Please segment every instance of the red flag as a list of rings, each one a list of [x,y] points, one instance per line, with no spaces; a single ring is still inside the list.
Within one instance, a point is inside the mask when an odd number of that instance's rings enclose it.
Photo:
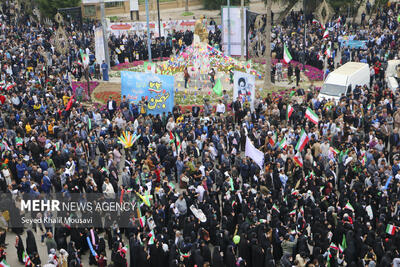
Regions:
[[[66,111],[70,110],[72,106],[74,101],[73,102],[73,97],[71,97],[68,102],[66,106],[66,110],[65,108]]]

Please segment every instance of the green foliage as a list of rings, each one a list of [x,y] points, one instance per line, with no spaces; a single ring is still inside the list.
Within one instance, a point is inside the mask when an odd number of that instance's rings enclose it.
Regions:
[[[227,6],[227,0],[202,0],[203,5],[204,9],[209,10],[218,10],[222,7],[220,6]],[[241,0],[230,0],[230,6],[240,6],[241,2]],[[250,0],[245,0],[243,4],[248,5],[249,1]]]
[[[186,11],[181,14],[183,16],[190,16],[194,15],[194,13],[189,11]]]
[[[59,8],[65,8],[76,7],[80,5],[81,0],[37,0],[42,16],[53,18],[57,12],[58,7]]]
[[[118,21],[118,16],[111,16],[109,17],[110,21],[110,22],[114,22]]]

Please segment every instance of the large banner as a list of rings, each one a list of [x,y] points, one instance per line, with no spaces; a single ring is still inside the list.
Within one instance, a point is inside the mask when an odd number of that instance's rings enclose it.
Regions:
[[[345,48],[347,47],[351,49],[361,49],[366,50],[368,49],[367,45],[368,41],[364,40],[342,40],[341,42],[341,46]]]
[[[103,60],[105,60],[104,47],[104,43],[103,32],[102,27],[97,27],[99,28],[96,28],[94,33],[95,37],[95,55],[97,63],[101,65]]]
[[[250,104],[251,110],[254,110],[255,90],[255,76],[247,73],[236,71],[234,73],[234,85],[233,98],[235,102],[238,96],[242,103],[244,103],[246,99]]]
[[[240,13],[241,7],[229,7],[229,18],[228,15],[228,8],[223,6],[222,11],[222,44],[224,53],[227,54],[228,48],[228,23],[230,20],[230,41],[231,55],[240,56],[241,54],[241,34],[242,26],[241,28],[242,22],[240,17]],[[246,12],[247,8],[244,8],[244,17],[243,21],[246,23]],[[246,55],[246,50],[244,47],[244,55]],[[244,25],[244,31],[246,31],[246,25]],[[246,45],[246,37],[243,44]],[[243,36],[246,36],[246,32],[245,32]]]
[[[112,34],[118,36],[124,34],[126,35],[131,33],[135,33],[139,36],[141,36],[147,32],[147,26],[146,22],[126,22],[122,23],[108,23],[108,31]],[[162,21],[160,27],[161,25],[161,35],[164,36],[168,34],[173,32],[173,30],[178,31],[185,31],[187,30],[194,31],[195,25],[196,20],[170,20],[168,21]],[[151,21],[153,22],[149,22],[150,32],[154,34],[155,37],[158,37],[159,33],[158,28],[158,22]]]
[[[130,0],[130,11],[139,11],[139,1],[137,0]]]
[[[159,114],[171,112],[174,105],[174,76],[160,75],[149,73],[122,71],[121,74],[121,97],[126,96],[129,101],[138,104],[142,97],[148,102],[148,114]]]

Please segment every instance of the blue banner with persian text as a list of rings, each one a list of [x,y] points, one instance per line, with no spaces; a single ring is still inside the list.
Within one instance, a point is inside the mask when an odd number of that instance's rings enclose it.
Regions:
[[[121,97],[125,96],[131,102],[138,104],[142,100],[142,96],[147,102],[147,114],[161,114],[164,112],[167,114],[172,111],[174,104],[174,76],[153,74],[153,73],[132,72],[128,71],[121,71]]]
[[[368,49],[367,45],[368,41],[364,40],[342,40],[341,42],[341,46],[343,47],[347,47],[351,49],[362,49],[364,50]]]

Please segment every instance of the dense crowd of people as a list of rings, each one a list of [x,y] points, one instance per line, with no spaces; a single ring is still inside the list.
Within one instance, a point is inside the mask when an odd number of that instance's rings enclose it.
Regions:
[[[111,53],[112,65],[117,65],[124,62],[126,58],[130,62],[141,60],[148,60],[148,55],[147,36],[135,33],[126,35],[124,34],[118,36],[114,35],[110,35],[109,45]],[[151,36],[151,48],[152,58],[163,58],[172,56],[174,52],[177,54],[184,49],[192,44],[193,40],[193,31],[189,30],[183,31],[173,31],[165,36],[157,37]],[[220,47],[221,39],[221,32],[217,26],[214,32],[209,31],[209,44],[218,48]],[[121,45],[123,45],[125,49],[120,50]]]
[[[5,254],[15,246],[5,242],[9,230],[15,233],[18,261],[26,266],[83,266],[84,258],[89,258],[89,265],[123,267],[176,266],[400,266],[400,135],[399,92],[389,91],[381,75],[371,75],[371,88],[368,80],[336,103],[329,99],[318,99],[316,87],[294,88],[289,97],[276,98],[271,94],[264,99],[256,98],[253,110],[224,91],[216,115],[207,101],[203,110],[196,108],[186,113],[177,105],[170,114],[148,115],[145,98],[136,106],[123,98],[119,106],[111,97],[103,110],[76,101],[71,85],[77,61],[81,60],[79,51],[93,46],[93,35],[89,32],[83,36],[67,26],[69,50],[63,55],[51,43],[55,29],[46,28],[32,21],[29,17],[14,13],[7,2],[3,2],[0,27],[1,51],[0,134],[1,145],[0,202],[0,263],[15,261]],[[33,218],[51,216],[47,213],[22,213],[17,203],[26,197],[42,199],[59,192],[67,200],[73,195],[80,201],[93,197],[99,201],[133,199],[138,205],[138,215],[121,218],[129,226],[120,228],[109,213],[99,217],[97,226],[38,223],[23,228],[14,221],[27,214]],[[392,17],[381,15],[364,34],[376,38],[366,51],[348,49],[354,61],[364,56],[372,67],[390,58],[398,48],[397,33]],[[139,59],[147,59],[141,48],[146,42],[137,37],[111,37],[111,45],[127,44],[128,57],[139,52]],[[347,24],[343,21],[325,42],[311,31],[308,40],[317,54],[323,43],[335,43],[340,31],[348,31]],[[301,41],[287,31],[279,31],[274,42],[293,44],[291,49],[301,49]],[[248,140],[265,155],[261,165],[245,155]],[[131,148],[124,148],[117,139],[126,130],[139,137]],[[170,37],[155,41],[154,48],[162,56],[169,56],[168,51],[157,47],[177,45]],[[314,123],[305,117],[307,108],[313,109],[319,119]],[[48,257],[39,254],[38,237],[45,243]],[[192,38],[185,35],[179,39],[189,46]],[[291,25],[295,19],[289,17],[282,25]],[[390,6],[382,14],[397,13]]]

